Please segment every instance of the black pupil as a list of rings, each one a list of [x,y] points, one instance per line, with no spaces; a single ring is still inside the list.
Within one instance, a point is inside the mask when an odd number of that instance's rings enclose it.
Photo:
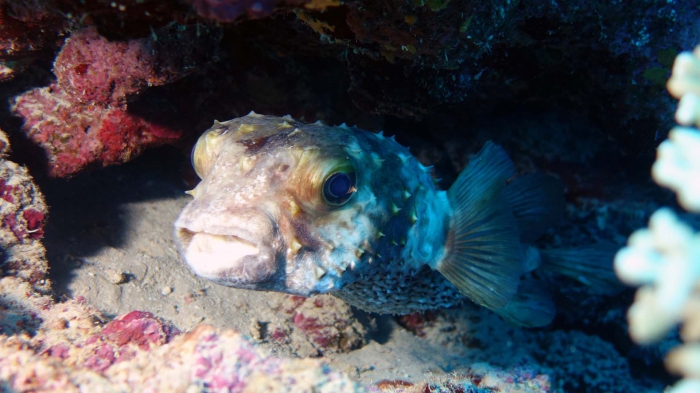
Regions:
[[[341,197],[346,195],[350,192],[351,186],[351,179],[347,174],[343,173],[336,173],[328,179],[329,184],[328,189],[333,197]]]

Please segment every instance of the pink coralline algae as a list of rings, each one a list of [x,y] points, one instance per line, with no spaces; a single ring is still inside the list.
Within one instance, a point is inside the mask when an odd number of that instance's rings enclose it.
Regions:
[[[43,148],[48,160],[47,174],[56,177],[66,177],[92,166],[106,166],[125,162],[135,157],[148,147],[177,141],[182,135],[182,131],[147,120],[130,112],[127,103],[151,86],[161,86],[180,79],[205,65],[214,54],[220,35],[218,30],[183,26],[172,24],[159,30],[151,37],[121,42],[111,42],[100,36],[94,28],[81,30],[67,39],[54,63],[54,70],[57,80],[49,86],[29,91],[15,98],[13,112],[24,120],[23,130],[31,140]]]
[[[43,237],[43,226],[47,213],[47,209],[40,193],[24,168],[8,161],[3,158],[5,151],[10,149],[5,135],[0,130],[0,216],[2,220],[0,232],[0,244],[6,249],[17,243],[24,243]]]
[[[55,60],[54,67],[58,87],[74,100],[90,104],[113,104],[122,102],[129,96],[140,93],[148,86],[160,86],[174,81],[192,72],[206,61],[213,53],[218,36],[201,27],[199,39],[195,27],[187,27],[174,24],[160,30],[157,36],[123,42],[117,41],[109,41],[103,37],[93,28],[84,29],[72,35],[66,42]]]
[[[5,134],[0,129],[0,271],[3,276],[12,275],[26,281],[38,291],[44,292],[49,290],[48,277],[48,264],[44,255],[44,250],[39,240],[44,234],[44,224],[48,213],[48,209],[41,194],[28,173],[27,169],[8,160],[6,156],[9,150],[9,143]]]
[[[102,332],[105,340],[112,342],[119,346],[121,346],[131,343],[136,344],[141,350],[147,350],[152,345],[161,345],[167,342],[176,335],[180,334],[179,330],[164,324],[162,320],[155,318],[150,312],[132,311],[124,316],[109,323],[105,326]]]
[[[342,301],[329,295],[306,298],[291,295],[284,304],[282,311],[290,315],[295,328],[301,330],[315,348],[321,353],[348,352],[363,346],[366,342],[366,330],[362,324],[358,322],[349,306]],[[274,330],[271,336],[279,342],[284,337],[279,330]]]
[[[181,334],[179,330],[164,323],[161,319],[155,317],[149,312],[133,311],[108,323],[102,330],[100,334],[92,336],[86,341],[86,345],[94,345],[93,355],[88,358],[84,365],[89,368],[98,371],[103,371],[117,361],[122,361],[130,359],[137,353],[137,349],[148,350],[152,347],[163,345],[168,342],[175,336]]]
[[[415,334],[419,337],[425,337],[426,334],[424,330],[427,327],[431,327],[436,319],[436,315],[429,311],[424,313],[414,313],[397,317],[397,322],[402,326]]]
[[[256,348],[240,334],[229,330],[222,331],[206,325],[200,325],[191,332],[177,337],[167,344],[145,350],[136,347],[132,356],[127,359],[118,358],[112,362],[114,353],[103,345],[97,351],[102,363],[93,360],[93,365],[101,364],[102,368],[86,367],[76,360],[84,357],[85,345],[69,339],[63,344],[55,344],[51,352],[35,353],[36,341],[50,339],[44,332],[39,333],[39,338],[17,337],[6,338],[0,335],[0,378],[8,389],[20,391],[67,392],[91,391],[110,392],[136,391],[145,392],[170,392],[203,391],[247,393],[264,392],[276,392],[359,393],[367,391],[347,376],[332,370],[324,362],[314,359],[290,359],[273,357]]]

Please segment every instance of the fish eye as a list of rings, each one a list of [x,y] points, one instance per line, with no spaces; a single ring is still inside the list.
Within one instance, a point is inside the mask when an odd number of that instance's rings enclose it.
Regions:
[[[196,143],[192,148],[191,150],[190,157],[191,165],[195,170],[196,172],[195,157],[195,156],[197,145]]]
[[[329,204],[335,206],[341,206],[348,202],[356,190],[355,185],[355,172],[336,172],[329,175],[324,181],[322,193],[324,200]]]

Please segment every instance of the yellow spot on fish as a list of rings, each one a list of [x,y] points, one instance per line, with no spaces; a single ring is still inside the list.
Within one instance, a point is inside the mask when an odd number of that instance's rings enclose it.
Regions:
[[[358,248],[355,252],[355,255],[358,259],[362,257],[365,252],[363,249]]]
[[[398,153],[397,156],[403,164],[406,164],[409,158],[409,156],[401,153]]]
[[[289,202],[289,212],[292,218],[294,218],[297,216],[300,211],[300,209],[297,203],[293,201]]]
[[[403,196],[405,200],[409,199],[412,195],[408,190],[404,190]]]
[[[196,197],[196,189],[192,189],[192,190],[185,191],[185,193],[193,197]]]
[[[292,136],[302,132],[302,130],[298,128],[296,128],[289,134],[288,135],[288,136]]]
[[[316,279],[320,279],[321,278],[326,274],[326,270],[322,268],[323,267],[316,265],[318,266],[315,266],[314,272]]]
[[[263,115],[255,113],[256,112],[252,111],[251,112],[246,115],[246,116],[260,118],[264,117]]]
[[[256,126],[251,124],[241,124],[238,129],[238,131],[245,134],[245,133],[249,133],[254,131],[256,128]]]
[[[245,156],[240,159],[240,167],[242,171],[242,172],[247,173],[251,171],[255,164],[256,160],[254,157],[250,156]]]
[[[397,206],[396,204],[392,203],[391,206],[391,210],[393,214],[393,215],[397,215],[402,209]]]
[[[296,254],[299,250],[301,248],[301,244],[294,238],[292,238],[289,244],[289,250],[294,254]]]
[[[278,125],[278,126],[280,129],[284,129],[294,127],[291,124],[286,121],[283,122]]]
[[[417,222],[417,218],[418,219],[415,211],[413,211],[410,216],[410,220],[412,224],[415,224]]]
[[[397,246],[398,244],[393,238],[390,243],[392,246]]]
[[[379,231],[378,230],[377,237],[380,238],[385,236],[385,234],[383,232]]]

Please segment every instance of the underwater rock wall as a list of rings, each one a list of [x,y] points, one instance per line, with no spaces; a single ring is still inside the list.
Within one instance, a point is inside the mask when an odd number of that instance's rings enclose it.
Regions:
[[[648,0],[633,4],[569,0],[544,4],[525,1],[408,1],[218,2],[196,1],[193,7],[181,2],[93,2],[89,5],[59,0],[39,0],[29,3],[4,2],[0,8],[3,26],[0,30],[0,59],[5,80],[16,80],[14,113],[21,121],[5,119],[1,125],[13,135],[20,131],[44,152],[34,151],[33,165],[43,159],[44,170],[52,176],[70,176],[85,169],[127,161],[148,147],[166,143],[188,143],[216,118],[223,120],[255,111],[339,124],[353,120],[365,128],[377,130],[382,121],[377,115],[430,120],[443,116],[468,122],[477,114],[526,105],[548,105],[583,114],[627,155],[635,157],[651,152],[670,122],[671,99],[659,95],[675,53],[696,43],[698,10],[691,3]],[[41,120],[35,117],[40,110],[56,113],[54,120]],[[54,76],[39,76],[36,70],[45,68],[52,61]]]

